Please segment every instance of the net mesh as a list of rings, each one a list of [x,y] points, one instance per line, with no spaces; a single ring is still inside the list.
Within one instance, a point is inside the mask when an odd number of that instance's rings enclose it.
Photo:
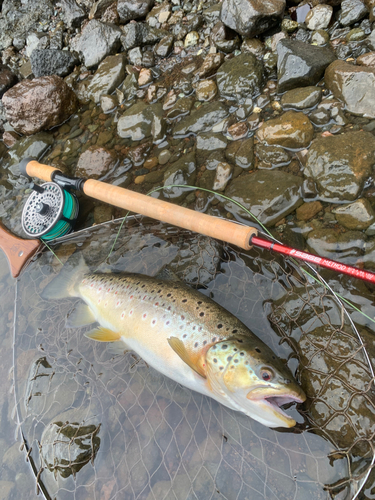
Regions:
[[[308,395],[308,401],[298,408],[292,407],[286,411],[298,421],[296,427],[283,432],[269,429],[242,414],[224,407],[215,401],[181,386],[152,369],[132,353],[114,353],[109,344],[96,343],[83,336],[85,329],[67,329],[64,321],[78,300],[44,301],[39,294],[61,267],[49,251],[29,266],[18,285],[14,339],[16,412],[21,436],[43,494],[46,498],[67,499],[135,500],[226,499],[230,500],[255,499],[302,500],[375,498],[374,479],[371,472],[374,460],[375,405],[373,373],[369,363],[374,363],[375,346],[371,323],[358,316],[361,343],[351,322],[331,292],[305,275],[292,263],[263,251],[240,252],[210,239],[160,224],[129,219],[104,267],[108,270],[137,272],[153,276],[166,265],[183,280],[208,295],[235,315],[287,362]],[[60,259],[65,260],[74,252],[81,252],[93,270],[104,261],[119,229],[119,223],[115,221],[61,239],[54,249]],[[375,316],[370,290],[356,290],[352,285],[349,298],[364,305],[367,313]],[[335,283],[332,276],[330,283],[348,290],[344,283]]]

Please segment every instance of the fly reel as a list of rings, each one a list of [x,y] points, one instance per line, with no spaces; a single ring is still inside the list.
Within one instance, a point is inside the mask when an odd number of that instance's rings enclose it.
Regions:
[[[64,235],[72,231],[78,215],[79,209],[79,205],[77,197],[73,194],[63,189],[56,182],[46,182],[40,186],[35,184],[31,185],[34,192],[29,196],[22,213],[22,227],[27,236],[48,241]]]

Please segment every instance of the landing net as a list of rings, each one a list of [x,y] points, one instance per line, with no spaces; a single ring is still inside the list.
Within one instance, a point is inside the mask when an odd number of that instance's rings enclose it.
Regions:
[[[273,500],[375,499],[374,451],[375,407],[373,368],[375,356],[374,325],[358,313],[351,314],[355,325],[330,290],[303,274],[294,263],[261,250],[242,252],[208,238],[153,222],[130,217],[122,231],[113,252],[104,267],[107,271],[126,271],[155,275],[166,265],[184,281],[212,298],[240,319],[287,363],[307,393],[307,403],[287,410],[298,422],[296,428],[279,431],[269,429],[242,414],[224,407],[214,400],[189,390],[158,373],[132,354],[113,354],[109,344],[96,343],[83,336],[85,329],[67,329],[64,322],[78,300],[44,301],[39,294],[61,267],[51,252],[46,252],[27,269],[18,283],[14,329],[14,370],[17,426],[35,476],[30,482],[30,492],[38,485],[44,498],[88,500],[180,500],[184,499]],[[104,261],[119,229],[119,221],[114,221],[61,238],[52,248],[63,262],[74,252],[80,252],[93,270]],[[327,283],[374,318],[375,310],[371,292],[362,284],[354,284],[348,279],[326,274]]]

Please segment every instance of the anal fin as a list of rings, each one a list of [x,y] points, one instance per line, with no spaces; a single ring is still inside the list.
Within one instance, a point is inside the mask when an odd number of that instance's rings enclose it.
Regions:
[[[102,342],[115,342],[121,339],[121,335],[119,333],[103,327],[99,327],[97,328],[92,330],[84,334],[87,338],[97,341]]]
[[[179,338],[175,337],[171,337],[167,339],[170,346],[180,357],[188,366],[198,374],[204,378],[206,378],[205,374],[199,366],[195,363],[190,354],[187,350],[183,342]]]
[[[113,342],[112,342],[107,345],[107,351],[112,354],[115,355],[123,355],[131,350],[127,347],[127,345],[122,341],[124,340],[118,340]]]
[[[88,305],[82,302],[77,305],[68,316],[66,322],[66,328],[77,328],[89,325],[97,321],[96,320],[91,310]]]

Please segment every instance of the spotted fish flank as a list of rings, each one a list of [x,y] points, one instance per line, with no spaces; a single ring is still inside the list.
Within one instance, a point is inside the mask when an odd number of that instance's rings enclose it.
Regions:
[[[243,412],[270,427],[292,427],[296,422],[278,406],[291,401],[303,402],[305,398],[303,391],[294,380],[290,372],[268,347],[263,343],[239,320],[209,298],[179,282],[133,274],[87,274],[82,271],[64,271],[46,289],[44,296],[54,298],[70,295],[82,298],[87,306],[79,308],[81,315],[89,322],[98,322],[100,326],[85,335],[97,341],[121,342],[124,349],[133,350],[145,360],[147,364],[181,384],[211,397],[230,408]],[[82,326],[83,322],[78,313],[72,313],[68,324]]]

